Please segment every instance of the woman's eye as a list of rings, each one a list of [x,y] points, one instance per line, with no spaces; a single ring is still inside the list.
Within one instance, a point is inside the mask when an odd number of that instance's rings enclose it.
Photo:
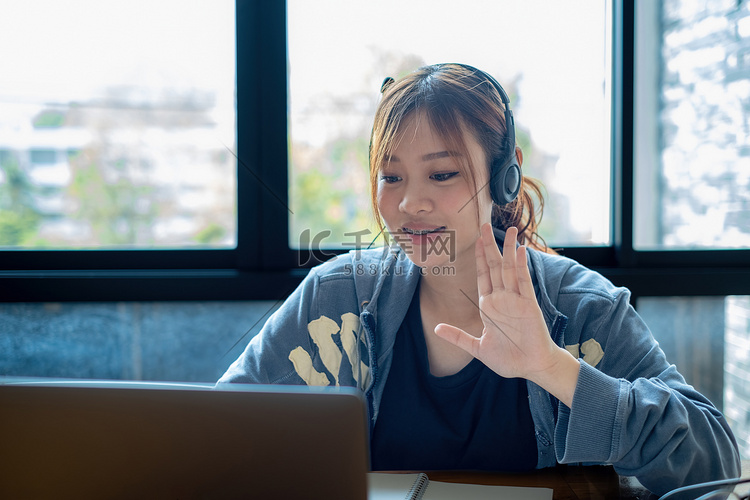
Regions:
[[[386,183],[393,183],[398,182],[399,178],[398,176],[388,175],[381,175],[380,179]]]
[[[448,180],[453,177],[459,174],[459,172],[449,172],[445,173],[437,173],[432,175],[431,177],[435,180],[440,182]]]

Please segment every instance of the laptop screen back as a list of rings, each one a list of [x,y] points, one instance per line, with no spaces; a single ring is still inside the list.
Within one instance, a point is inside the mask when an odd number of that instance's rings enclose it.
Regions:
[[[368,464],[366,414],[362,396],[353,390],[315,390],[278,386],[229,386],[227,390],[149,386],[142,388],[104,384],[0,384],[0,498],[292,498],[366,498]]]

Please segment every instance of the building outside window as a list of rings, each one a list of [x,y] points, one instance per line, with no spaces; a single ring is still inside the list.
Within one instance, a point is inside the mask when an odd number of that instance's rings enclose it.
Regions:
[[[31,249],[193,248],[197,247],[232,248],[236,243],[236,220],[235,101],[235,70],[234,1],[97,2],[78,0],[63,3],[43,0],[16,2],[3,0],[0,24],[0,55],[4,68],[0,83],[0,248]]]

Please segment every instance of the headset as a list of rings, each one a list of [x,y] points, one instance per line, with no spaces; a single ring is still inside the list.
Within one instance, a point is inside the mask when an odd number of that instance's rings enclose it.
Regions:
[[[508,153],[503,157],[494,158],[490,164],[490,177],[489,184],[492,201],[498,205],[505,205],[515,200],[520,190],[521,184],[521,169],[516,156],[515,145],[515,129],[513,113],[510,107],[510,100],[507,94],[497,80],[487,73],[467,64],[456,63],[444,64],[433,65],[438,69],[448,65],[461,67],[471,71],[491,84],[499,94],[505,110],[504,115],[507,132]],[[381,86],[381,94],[385,91],[390,84],[394,82],[394,78],[386,77]]]

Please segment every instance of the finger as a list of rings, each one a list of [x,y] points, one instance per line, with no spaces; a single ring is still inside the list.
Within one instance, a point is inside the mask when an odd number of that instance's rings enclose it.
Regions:
[[[492,287],[491,278],[489,272],[489,268],[486,261],[482,236],[480,235],[475,244],[475,252],[477,271],[477,285],[479,296],[489,295],[492,291]]]
[[[434,331],[436,335],[450,343],[462,349],[475,357],[477,357],[480,341],[480,339],[472,335],[457,327],[443,323],[439,323],[435,328]]]
[[[527,259],[527,250],[526,246],[519,246],[516,258],[516,266],[518,270],[518,277],[519,293],[526,298],[535,298],[535,293]]]
[[[491,281],[492,291],[500,290],[504,290],[504,285],[502,269],[503,258],[495,240],[491,225],[486,222],[481,228],[482,243],[485,256],[485,260],[489,270],[489,274]]]
[[[518,274],[516,256],[516,245],[518,230],[514,227],[507,228],[503,249],[502,274],[506,290],[515,293],[519,293]]]

